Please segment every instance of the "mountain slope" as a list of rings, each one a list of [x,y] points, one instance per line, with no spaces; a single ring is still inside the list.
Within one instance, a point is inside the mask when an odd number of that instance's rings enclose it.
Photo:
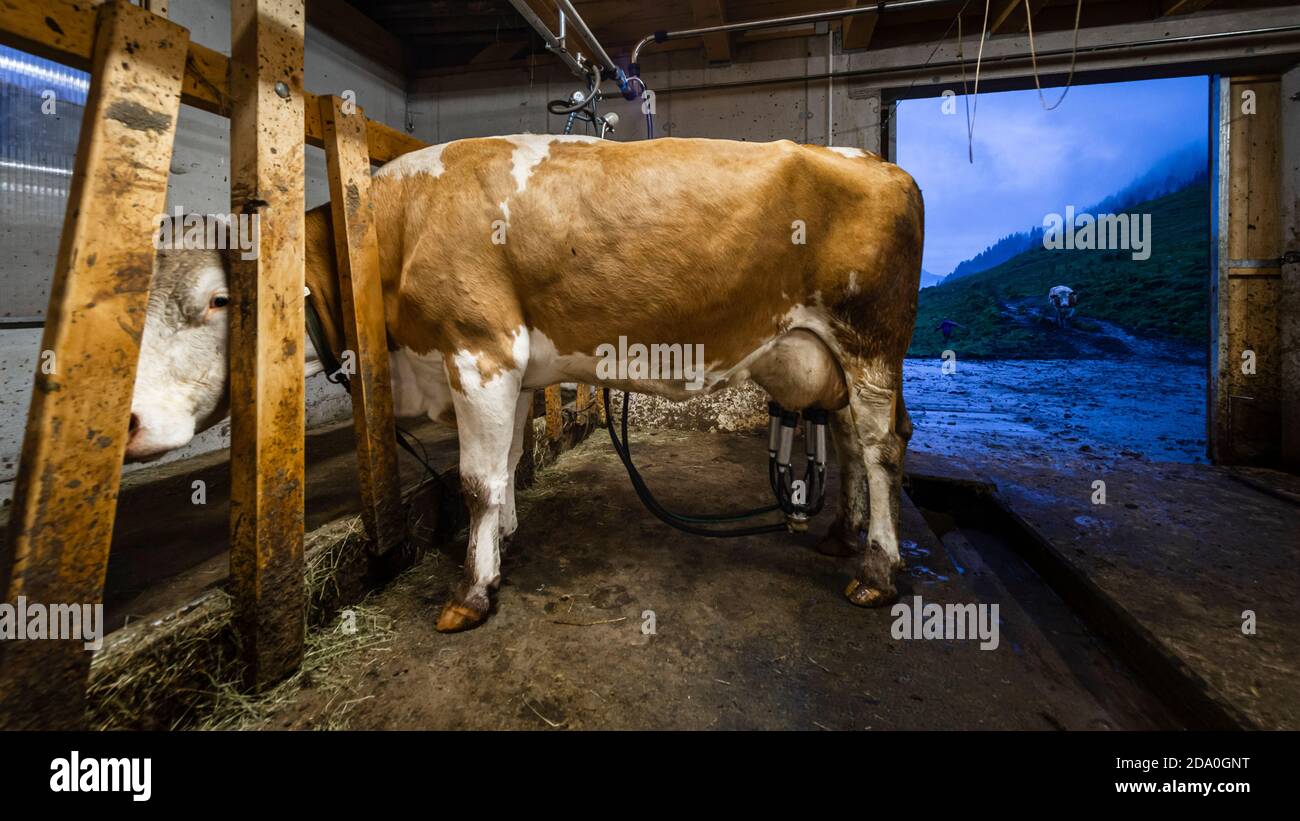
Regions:
[[[1088,207],[1079,209],[1079,213],[1117,213],[1131,211],[1139,204],[1159,198],[1196,184],[1206,182],[1208,178],[1208,161],[1205,144],[1193,143],[1168,154],[1151,166],[1146,172],[1103,200]],[[949,281],[987,270],[1041,244],[1044,232],[1041,224],[1026,231],[1012,233],[1002,237],[973,257],[958,264],[949,275]]]
[[[951,347],[960,356],[980,358],[1074,358],[1134,354],[1133,337],[1167,341],[1188,350],[1193,357],[1207,334],[1209,280],[1208,185],[1201,181],[1173,193],[1130,207],[1128,213],[1152,213],[1151,257],[1143,261],[1132,260],[1131,251],[1053,251],[1037,246],[985,271],[968,275],[920,292],[916,330],[908,356],[934,356]],[[1078,292],[1080,301],[1072,329],[1061,330],[1047,319],[1047,291],[1055,285],[1068,285]],[[945,317],[961,324],[946,343],[936,327]]]

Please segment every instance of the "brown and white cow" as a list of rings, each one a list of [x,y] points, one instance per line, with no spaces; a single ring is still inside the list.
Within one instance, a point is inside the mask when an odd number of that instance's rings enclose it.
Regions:
[[[544,134],[462,140],[409,153],[375,172],[372,189],[397,415],[426,415],[458,427],[461,477],[471,516],[464,578],[436,624],[441,632],[469,628],[485,619],[500,578],[501,542],[516,529],[512,482],[534,390],[562,381],[591,383],[682,399],[697,395],[680,380],[605,381],[597,373],[596,349],[626,336],[628,343],[702,345],[706,362],[703,393],[752,379],[786,409],[829,408],[842,477],[838,518],[821,549],[831,552],[864,551],[861,568],[845,592],[856,605],[876,606],[894,599],[902,460],[911,429],[901,394],[902,363],[915,319],[923,230],[923,201],[911,177],[895,166],[856,149],[668,138],[629,144]],[[226,267],[214,251],[159,251],[136,385],[128,456],[143,459],[180,446],[226,414]],[[335,352],[344,348],[330,215],[326,206],[306,214],[306,279]],[[309,347],[309,373],[321,369]]]

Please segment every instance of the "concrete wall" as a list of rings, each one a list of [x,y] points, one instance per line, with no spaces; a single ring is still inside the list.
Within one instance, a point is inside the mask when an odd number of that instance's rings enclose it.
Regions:
[[[1293,469],[1300,469],[1300,264],[1283,265],[1280,302],[1278,309],[1281,362],[1282,460]],[[1281,180],[1281,204],[1282,248],[1286,250],[1300,250],[1300,65],[1284,73],[1281,82],[1282,129]]]
[[[748,80],[766,76],[819,74],[827,71],[827,39],[823,36],[739,45],[733,50],[734,63],[724,66],[709,66],[701,50],[675,51],[643,56],[642,73],[651,88],[657,90],[656,136],[721,138],[756,141],[788,139],[803,143],[827,143],[826,80],[816,80],[713,91],[674,93],[673,88]],[[566,98],[581,82],[547,55],[538,55],[530,68],[444,76],[417,81],[411,88],[409,107],[415,135],[431,143],[492,134],[561,132],[565,119],[546,112],[547,100]],[[834,93],[834,144],[879,150],[879,103],[851,96],[846,82],[838,81]],[[603,102],[601,111],[616,111],[622,119],[613,139],[643,140],[645,133],[640,104],[619,99]],[[849,67],[852,56],[839,53],[834,60],[837,72]],[[584,133],[580,123],[574,133]]]
[[[186,211],[217,213],[230,211],[228,119],[184,106],[178,126],[168,191],[168,211],[179,205]],[[398,128],[404,128],[406,101],[405,81],[309,25],[306,35],[305,86],[314,93],[340,93],[350,89],[368,116]],[[41,336],[38,330],[0,330],[0,498],[5,504],[11,498]],[[171,0],[170,17],[190,30],[192,40],[229,55],[230,44],[230,4],[224,0]],[[7,292],[26,309],[9,311],[0,305],[0,314],[43,315],[56,243],[45,243],[28,253],[36,259],[23,259],[19,277],[6,281]],[[316,376],[308,382],[308,425],[313,427],[349,418],[351,405],[344,391]],[[307,147],[306,203],[311,208],[329,200],[324,153],[319,148]],[[229,446],[228,422],[197,437],[191,445],[164,458],[169,461]],[[16,272],[19,259],[0,259],[0,272]]]

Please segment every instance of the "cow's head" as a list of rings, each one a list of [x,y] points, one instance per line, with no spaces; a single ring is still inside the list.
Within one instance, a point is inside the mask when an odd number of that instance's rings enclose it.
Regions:
[[[1055,286],[1049,290],[1049,299],[1055,308],[1060,309],[1067,309],[1077,307],[1078,299],[1077,294],[1069,286]]]
[[[196,434],[220,422],[228,410],[227,357],[229,292],[227,282],[228,262],[224,251],[176,248],[157,251],[133,395],[126,457],[131,460],[147,460],[188,444]]]

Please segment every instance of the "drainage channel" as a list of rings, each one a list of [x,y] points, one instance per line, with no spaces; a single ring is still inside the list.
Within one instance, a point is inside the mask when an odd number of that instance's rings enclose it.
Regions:
[[[959,570],[984,600],[1009,602],[1019,618],[1032,623],[1035,640],[1048,643],[1056,673],[1090,692],[1122,726],[1097,729],[1243,729],[1250,724],[1211,696],[1204,682],[1165,649],[1136,621],[1072,567],[986,485],[909,474],[906,491]]]

